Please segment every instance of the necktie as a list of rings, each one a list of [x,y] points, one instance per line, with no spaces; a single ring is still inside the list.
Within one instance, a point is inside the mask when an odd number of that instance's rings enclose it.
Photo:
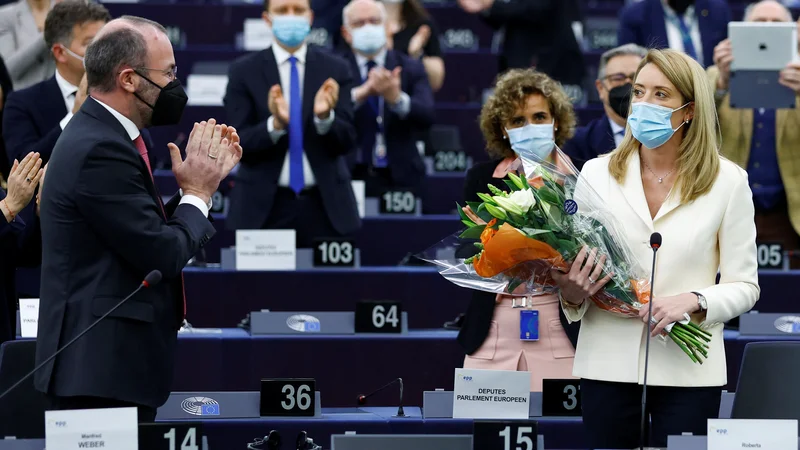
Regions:
[[[133,141],[137,150],[143,159],[147,167],[151,177],[153,180],[153,175],[148,155],[148,151],[141,135],[140,135]]]
[[[298,193],[305,187],[305,183],[303,169],[303,135],[302,110],[301,89],[297,64],[297,57],[291,56],[289,60],[291,66],[290,69],[289,136],[290,168],[290,179],[289,184],[292,190]]]
[[[378,106],[378,96],[370,96],[367,100],[368,104],[374,113],[376,117],[379,115]],[[377,66],[377,64],[371,60],[366,63],[367,75],[368,77],[369,72]],[[364,81],[366,81],[366,76]]]
[[[680,31],[683,43],[684,51],[687,55],[696,60],[698,59],[694,43],[692,39],[690,30],[685,21],[682,17],[676,14],[673,21],[678,27]]]
[[[154,180],[146,146],[141,135],[140,135],[133,141],[137,150],[143,159],[147,167],[151,177]],[[186,315],[186,301],[184,279],[183,273],[181,273],[181,291],[183,303],[182,310],[183,315],[182,320]],[[167,219],[165,210],[159,198],[158,202],[164,216],[166,220]]]

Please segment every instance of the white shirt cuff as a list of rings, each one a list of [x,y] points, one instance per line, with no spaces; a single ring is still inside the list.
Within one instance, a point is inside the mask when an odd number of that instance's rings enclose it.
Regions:
[[[61,119],[60,124],[60,128],[63,130],[69,122],[73,116],[73,115],[70,111],[65,117]]]
[[[273,143],[277,143],[280,138],[287,133],[287,129],[281,130],[276,130],[274,127],[274,116],[270,116],[267,120],[267,129],[270,136],[273,142]]]
[[[405,118],[409,114],[410,110],[410,97],[406,92],[401,92],[399,100],[394,104],[388,106],[391,110],[400,116],[400,118]]]
[[[187,203],[197,207],[203,214],[204,218],[208,216],[209,212],[213,205],[213,198],[209,198],[208,204],[205,204],[199,197],[192,195],[188,195],[184,196],[182,189],[179,189],[179,194],[181,197],[179,204]]]
[[[316,130],[319,135],[323,135],[327,134],[330,130],[334,121],[335,117],[335,110],[331,110],[328,118],[324,119],[319,119],[315,114],[313,118]]]
[[[359,102],[356,100],[355,89],[357,88],[353,88],[352,90],[351,88],[351,99],[353,103],[354,110],[359,108],[362,106],[363,102]]]

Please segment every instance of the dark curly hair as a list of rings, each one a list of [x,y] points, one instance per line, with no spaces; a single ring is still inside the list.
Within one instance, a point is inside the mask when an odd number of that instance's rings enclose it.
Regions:
[[[480,127],[486,141],[487,151],[490,156],[500,158],[512,157],[514,153],[508,140],[504,139],[503,126],[513,115],[518,108],[524,105],[527,98],[533,94],[539,94],[547,99],[550,107],[550,114],[554,117],[557,127],[555,134],[555,144],[561,148],[565,142],[574,135],[576,124],[576,118],[571,100],[562,88],[560,84],[545,74],[531,69],[512,69],[497,77],[494,91],[482,108],[480,116]]]

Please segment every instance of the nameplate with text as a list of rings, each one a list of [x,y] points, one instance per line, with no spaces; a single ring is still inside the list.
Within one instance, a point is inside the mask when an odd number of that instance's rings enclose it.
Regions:
[[[527,419],[529,415],[530,389],[530,372],[465,369],[455,369],[455,375],[453,405],[453,418],[496,419]]]
[[[45,445],[48,450],[103,449],[126,450],[138,450],[138,437],[137,408],[114,408],[108,409],[45,411]]]
[[[236,270],[296,270],[296,230],[236,230]]]
[[[38,298],[19,299],[20,315],[20,335],[24,338],[37,338],[38,327],[39,305],[40,302]]]
[[[750,449],[769,450],[798,450],[798,420],[792,420],[730,419],[708,419],[708,450]]]

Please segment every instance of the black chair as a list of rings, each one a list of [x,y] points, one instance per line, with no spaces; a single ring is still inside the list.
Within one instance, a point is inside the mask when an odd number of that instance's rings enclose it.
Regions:
[[[0,439],[9,436],[13,436],[19,439],[41,439],[45,437],[45,427],[44,412],[46,408],[44,395],[35,389],[32,378],[23,383],[5,397],[0,400]],[[32,340],[4,342],[0,348],[0,393],[4,392],[18,381],[34,368],[35,362],[36,342]]]
[[[800,386],[796,383],[800,376],[800,342],[761,342],[747,344],[745,348],[730,418],[739,419],[800,419]]]

